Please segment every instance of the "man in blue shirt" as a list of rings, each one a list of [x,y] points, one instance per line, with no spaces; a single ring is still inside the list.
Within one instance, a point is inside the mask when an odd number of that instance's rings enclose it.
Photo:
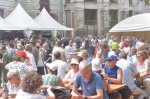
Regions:
[[[87,51],[86,50],[82,50],[81,53],[82,59],[85,60],[86,60],[90,62],[92,61],[92,58],[89,56]]]
[[[102,80],[102,79],[99,74],[98,74],[94,72],[92,72],[92,66],[90,62],[86,60],[84,60],[80,62],[79,67],[80,72],[77,76],[74,83],[74,87],[72,93],[72,99],[109,99],[103,85]],[[83,94],[82,96],[79,92],[78,94],[78,88],[81,87]]]

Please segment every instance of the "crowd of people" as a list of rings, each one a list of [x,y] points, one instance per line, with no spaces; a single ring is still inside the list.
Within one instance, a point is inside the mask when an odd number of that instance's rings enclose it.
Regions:
[[[90,36],[81,38],[80,37],[58,38],[40,38],[40,39],[33,37],[29,39],[22,39],[16,38],[10,41],[6,40],[0,41],[0,79],[1,88],[0,95],[1,99],[5,99],[4,91],[3,87],[6,83],[8,90],[8,97],[16,97],[16,99],[55,99],[56,97],[53,91],[53,86],[60,86],[66,88],[68,91],[71,88],[70,94],[72,95],[72,99],[118,99],[129,98],[120,90],[110,93],[106,92],[109,90],[109,84],[126,84],[126,88],[130,89],[131,93],[137,92],[139,94],[134,97],[136,99],[148,99],[150,96],[150,67],[149,69],[150,62],[149,57],[150,55],[148,42],[143,39],[143,38],[127,37],[122,36],[119,43],[117,37],[112,36],[109,40],[104,37],[99,38]],[[45,89],[46,89],[48,95],[42,95],[37,92]]]

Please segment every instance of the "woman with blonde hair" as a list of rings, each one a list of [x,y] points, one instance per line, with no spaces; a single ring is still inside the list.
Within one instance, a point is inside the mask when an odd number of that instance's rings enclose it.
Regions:
[[[8,89],[8,95],[11,97],[15,97],[17,93],[21,88],[21,80],[20,75],[18,70],[15,69],[10,71],[7,73],[7,79],[8,81],[6,85]],[[3,90],[0,92],[0,96],[2,96]]]
[[[150,84],[150,72],[149,67],[150,63],[149,65],[149,59],[148,61],[147,56],[145,52],[143,51],[138,51],[136,54],[137,61],[134,62],[134,67],[135,65],[137,69],[140,74],[141,78],[140,80],[139,78],[139,81],[144,87],[145,88],[148,95],[149,97],[150,95],[150,88],[149,90]]]

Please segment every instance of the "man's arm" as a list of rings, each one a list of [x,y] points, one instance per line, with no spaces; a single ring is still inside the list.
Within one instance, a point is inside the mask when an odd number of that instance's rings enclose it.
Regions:
[[[103,90],[102,89],[98,89],[97,91],[96,89],[97,95],[91,96],[87,96],[87,99],[103,99],[104,95],[103,97]]]

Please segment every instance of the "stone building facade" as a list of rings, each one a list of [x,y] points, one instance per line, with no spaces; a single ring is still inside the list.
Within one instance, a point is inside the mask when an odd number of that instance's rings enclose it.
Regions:
[[[137,0],[65,0],[64,7],[64,11],[66,16],[66,20],[69,15],[71,17],[69,21],[66,21],[66,25],[69,26],[73,27],[75,30],[75,35],[90,35],[99,36],[102,34],[108,33],[109,30],[116,24],[122,20],[133,15],[148,11],[148,6],[146,11],[142,9],[145,8],[145,3],[141,2],[140,2]]]

